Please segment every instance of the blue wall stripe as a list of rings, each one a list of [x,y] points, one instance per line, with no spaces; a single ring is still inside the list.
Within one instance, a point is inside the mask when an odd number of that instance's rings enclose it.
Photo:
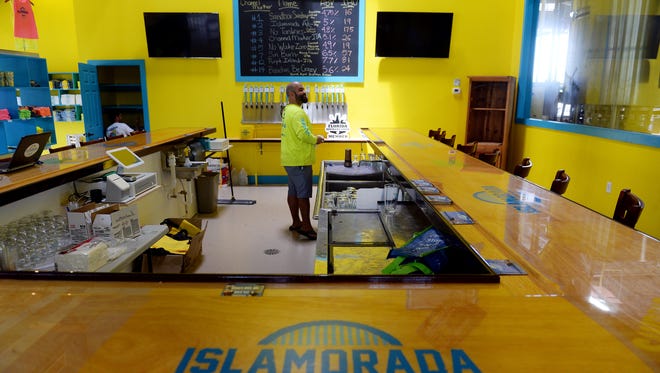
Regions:
[[[256,178],[256,180],[260,186],[262,184],[269,185],[288,185],[288,180],[286,175],[259,175]],[[255,185],[255,177],[253,176],[248,176],[248,184]],[[313,183],[318,185],[318,176],[313,176]]]
[[[604,138],[612,140],[653,147],[660,147],[660,136],[636,132],[600,127],[570,123],[547,121],[529,118],[523,121],[523,123],[530,126],[550,129]]]

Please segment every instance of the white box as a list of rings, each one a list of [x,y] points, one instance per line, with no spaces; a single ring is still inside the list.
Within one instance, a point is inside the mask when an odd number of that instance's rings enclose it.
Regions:
[[[227,139],[226,138],[223,138],[219,139],[210,139],[209,142],[209,150],[213,151],[224,150],[228,147],[229,143]]]
[[[207,165],[207,170],[213,172],[220,172],[221,170],[221,163],[222,163],[220,159],[210,158],[206,159]]]
[[[113,205],[105,203],[91,203],[75,210],[67,212],[68,227],[70,236],[73,242],[75,243],[84,241],[92,237],[93,231],[92,223],[96,214]]]
[[[80,145],[80,143],[84,137],[84,135],[82,134],[67,134],[66,137],[67,145],[73,144],[77,146],[75,147],[79,147]]]
[[[107,239],[113,241],[122,242],[124,239],[124,233],[123,223],[120,221],[123,214],[117,205],[112,205],[112,206],[97,213],[94,218],[92,227],[93,229],[93,236],[98,238]]]
[[[56,255],[55,260],[55,264],[58,271],[81,271],[90,272],[95,271],[107,263],[109,259],[107,250],[108,248],[107,244],[103,242],[87,242],[78,246]]]
[[[61,104],[64,105],[75,105],[75,95],[71,94],[62,94],[61,97]]]
[[[137,207],[136,205],[131,205],[120,208],[120,214],[119,221],[122,225],[123,235],[124,238],[133,238],[141,234],[140,226]]]

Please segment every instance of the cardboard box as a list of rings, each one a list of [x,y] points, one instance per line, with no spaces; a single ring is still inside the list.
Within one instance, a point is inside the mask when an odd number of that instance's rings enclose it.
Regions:
[[[94,237],[105,238],[118,241],[120,242],[128,238],[133,238],[137,236],[141,233],[137,209],[137,205],[122,206],[114,205],[97,212],[93,220],[92,228]]]
[[[113,204],[103,203],[91,203],[72,211],[67,212],[68,225],[70,237],[73,242],[82,242],[92,237],[93,233],[93,228],[92,224],[95,216],[101,211],[106,208],[113,206]]]
[[[137,205],[130,205],[128,206],[122,206],[120,210],[120,214],[119,221],[122,225],[123,235],[124,238],[134,238],[141,234]]]
[[[185,220],[192,224],[196,227],[200,229],[199,233],[192,237],[189,248],[185,255],[170,254],[164,255],[154,255],[152,249],[152,266],[154,273],[192,273],[197,265],[197,261],[201,259],[202,249],[202,243],[204,236],[206,227],[203,223],[202,219],[198,218],[190,218],[186,219],[178,218],[169,218],[174,224],[179,225]]]
[[[100,238],[119,241],[120,242],[124,240],[123,227],[121,220],[122,214],[118,205],[112,205],[112,206],[97,212],[93,220],[93,236]]]

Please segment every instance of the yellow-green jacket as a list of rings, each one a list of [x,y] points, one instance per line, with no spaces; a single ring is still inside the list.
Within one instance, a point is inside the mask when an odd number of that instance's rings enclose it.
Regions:
[[[281,166],[303,166],[312,165],[315,161],[315,148],[317,141],[317,137],[311,132],[310,127],[311,123],[307,115],[300,106],[293,104],[289,104],[284,109],[282,114],[281,141]]]

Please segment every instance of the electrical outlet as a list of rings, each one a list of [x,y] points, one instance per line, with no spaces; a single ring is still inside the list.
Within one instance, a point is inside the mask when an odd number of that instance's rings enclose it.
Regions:
[[[607,193],[611,193],[612,189],[612,182],[610,181],[609,180],[606,184],[606,191]]]

